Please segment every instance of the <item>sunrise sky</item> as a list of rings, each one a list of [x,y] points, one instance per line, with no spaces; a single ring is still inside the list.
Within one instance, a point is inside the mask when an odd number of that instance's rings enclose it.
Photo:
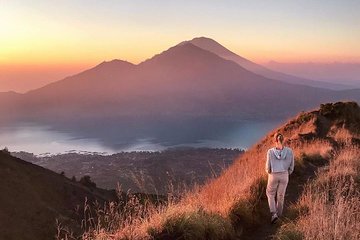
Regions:
[[[105,60],[118,59],[128,60],[133,63],[138,63],[184,40],[188,40],[199,36],[204,36],[212,38],[238,54],[255,62],[264,63],[273,60],[281,62],[360,62],[360,0],[334,1],[330,0],[302,1],[252,1],[185,0],[181,1],[111,0],[98,1],[87,0],[42,1],[38,0],[0,0],[0,74],[1,92],[8,89],[22,91],[47,82],[61,79],[65,76],[91,67]]]

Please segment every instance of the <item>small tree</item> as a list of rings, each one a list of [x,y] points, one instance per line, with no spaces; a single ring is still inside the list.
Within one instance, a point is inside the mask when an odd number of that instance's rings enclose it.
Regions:
[[[5,153],[10,154],[10,152],[8,148],[9,147],[4,147],[4,149],[2,151]]]
[[[83,185],[89,188],[96,188],[96,183],[92,181],[91,180],[90,176],[86,175],[82,177],[79,182]]]

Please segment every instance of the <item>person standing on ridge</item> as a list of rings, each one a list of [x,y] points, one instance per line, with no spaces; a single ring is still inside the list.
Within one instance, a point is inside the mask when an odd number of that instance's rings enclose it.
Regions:
[[[275,147],[271,148],[267,151],[267,157],[265,167],[265,169],[268,174],[268,180],[267,184],[266,193],[268,200],[269,207],[271,215],[271,223],[275,223],[278,219],[282,215],[285,195],[286,190],[289,179],[289,175],[293,172],[294,168],[294,155],[292,149],[284,146],[284,136],[280,133],[276,133],[274,136],[275,143]],[[276,201],[274,200],[276,195]]]

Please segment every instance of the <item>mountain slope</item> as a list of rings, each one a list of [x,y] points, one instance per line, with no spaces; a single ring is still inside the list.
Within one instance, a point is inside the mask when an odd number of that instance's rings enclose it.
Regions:
[[[270,61],[264,64],[267,68],[277,71],[290,74],[294,74],[296,76],[312,79],[317,79],[322,81],[335,83],[339,83],[350,86],[360,88],[360,63],[342,62],[320,63],[309,62],[301,63],[285,63]]]
[[[90,189],[61,175],[11,156],[6,152],[0,150],[0,190],[1,194],[0,203],[0,239],[32,239],[54,239],[56,232],[56,219],[69,225],[75,226],[79,216],[82,217],[80,211],[78,216],[75,210],[78,207],[82,208],[87,197],[90,202],[97,200],[101,202],[114,199],[114,192],[94,188]]]
[[[267,78],[283,81],[289,83],[305,85],[315,87],[337,90],[348,89],[353,87],[347,85],[337,84],[328,82],[311,80],[294,76],[271,70],[267,68],[255,63],[248,60],[234,53],[227,49],[217,42],[212,39],[204,37],[198,37],[187,42],[189,42],[205,50],[212,52],[225,59],[233,61],[237,63],[241,66],[250,71],[263,76]]]
[[[14,117],[18,115],[18,111],[22,108],[21,104],[23,95],[15,92],[0,92],[0,109],[1,113],[0,122],[4,122],[11,121]]]

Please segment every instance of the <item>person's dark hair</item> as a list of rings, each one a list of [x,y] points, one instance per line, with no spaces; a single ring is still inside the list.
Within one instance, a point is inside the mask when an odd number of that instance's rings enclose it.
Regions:
[[[281,133],[277,132],[274,136],[275,143],[276,142],[278,142],[278,140],[279,137],[280,135],[283,141],[284,137]]]

